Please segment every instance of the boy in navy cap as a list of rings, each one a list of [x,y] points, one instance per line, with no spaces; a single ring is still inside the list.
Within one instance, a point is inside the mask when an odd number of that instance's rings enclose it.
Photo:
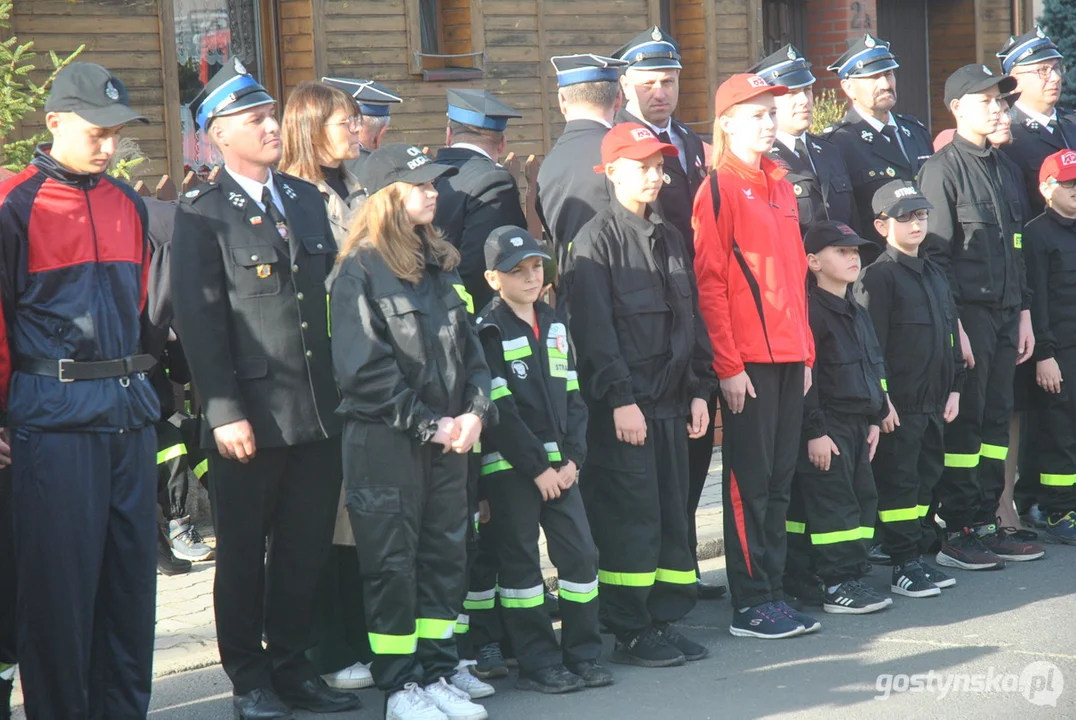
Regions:
[[[504,624],[520,666],[519,688],[555,693],[612,684],[613,676],[598,663],[602,645],[598,629],[598,584],[597,555],[581,497],[574,483],[586,451],[587,408],[582,398],[565,327],[552,308],[539,299],[545,285],[543,261],[549,258],[525,229],[509,226],[494,229],[485,244],[486,280],[498,294],[481,313],[479,334],[492,375],[491,398],[497,405],[500,421],[484,431],[482,465],[490,509],[490,527],[500,563],[499,592]],[[557,569],[563,631],[559,648],[543,603],[544,588],[538,551],[538,526],[544,528]]]
[[[860,614],[875,612],[892,604],[861,580],[869,573],[868,548],[875,531],[877,497],[870,462],[876,451],[881,425],[891,412],[887,397],[884,362],[868,313],[853,300],[850,290],[860,271],[859,248],[869,244],[843,223],[826,220],[811,227],[804,238],[808,266],[815,280],[809,292],[809,319],[815,342],[814,381],[804,398],[803,445],[795,476],[804,502],[806,525],[818,574],[825,586],[824,610],[829,613]],[[819,629],[818,622],[806,632]]]

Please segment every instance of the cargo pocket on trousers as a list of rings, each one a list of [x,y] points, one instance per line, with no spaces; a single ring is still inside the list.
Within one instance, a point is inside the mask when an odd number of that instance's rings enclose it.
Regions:
[[[400,488],[393,486],[349,487],[346,492],[346,504],[354,535],[362,574],[368,576],[411,570],[414,566],[414,543],[409,541],[409,528],[417,521],[412,517],[410,523],[404,516]]]

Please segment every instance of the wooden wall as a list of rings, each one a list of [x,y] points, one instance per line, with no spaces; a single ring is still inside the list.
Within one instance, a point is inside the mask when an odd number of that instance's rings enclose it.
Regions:
[[[975,15],[979,41],[978,46],[979,54],[978,61],[987,65],[994,70],[1000,70],[999,62],[995,55],[1008,40],[1011,34],[1012,12],[1012,0],[975,0]]]
[[[315,79],[314,32],[312,10],[312,0],[278,0],[282,75],[284,90],[281,97],[285,99],[294,87],[304,80]]]
[[[712,118],[713,94],[710,89],[706,13],[710,3],[703,0],[673,0],[672,10],[674,21],[671,31],[681,47],[683,69],[680,76],[680,95],[675,117],[682,122],[694,124],[696,132],[707,132],[704,123]]]
[[[964,65],[976,62],[977,52],[975,23],[967,22],[975,13],[975,0],[944,0],[928,4],[929,54],[929,71],[931,94],[931,127],[934,134],[946,129],[955,127],[954,119],[945,104],[943,90],[946,79],[956,70]],[[987,63],[989,67],[996,68],[996,57],[993,62]]]
[[[138,175],[157,176],[168,172],[160,29],[157,0],[15,0],[11,31],[23,42],[33,40],[38,68],[48,67],[48,50],[54,50],[60,55],[68,55],[81,44],[87,45],[79,59],[100,64],[111,70],[126,86],[133,106],[150,120],[150,125],[132,124],[123,134],[137,141],[142,152],[151,159],[134,170]],[[43,113],[37,113],[24,119],[20,132],[29,135],[43,129]],[[41,82],[47,75],[43,68],[30,76],[36,81]]]

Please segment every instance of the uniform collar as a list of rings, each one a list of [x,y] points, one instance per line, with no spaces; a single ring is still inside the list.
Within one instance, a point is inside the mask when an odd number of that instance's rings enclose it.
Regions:
[[[654,233],[656,226],[665,224],[660,216],[651,209],[646,218],[642,218],[631,212],[625,207],[614,197],[611,205],[615,216],[623,223],[637,232],[649,237]]]
[[[283,213],[283,203],[274,180],[274,173],[270,170],[268,182],[263,183],[248,177],[238,174],[225,165],[225,170],[231,177],[250,198],[260,205],[262,202],[264,188],[268,187],[275,205]]]
[[[881,132],[886,125],[898,128],[893,112],[889,112],[888,120],[884,123],[878,120],[872,115],[866,112],[862,112],[853,105],[853,110],[862,120],[866,122],[877,132]]]
[[[888,244],[884,253],[888,256],[895,262],[921,274],[924,267],[924,262],[921,257],[915,256],[910,256]]]
[[[1056,109],[1048,116],[1031,109],[1018,101],[1013,105],[1021,112],[1030,119],[1037,122],[1045,128],[1053,121],[1057,119]]]
[[[1076,226],[1076,218],[1068,218],[1059,214],[1052,208],[1046,207],[1045,212],[1055,223],[1064,227],[1069,228]]]
[[[61,164],[51,156],[52,143],[44,143],[37,146],[32,163],[36,167],[46,176],[65,185],[89,189],[93,189],[106,173],[84,173],[71,170]]]
[[[982,148],[965,138],[958,133],[955,132],[951,143],[966,153],[982,158],[988,157],[993,153],[994,149],[988,140]]]
[[[764,154],[760,159],[760,166],[757,170],[748,166],[731,151],[726,151],[722,156],[718,165],[718,170],[734,173],[752,184],[759,185],[767,184],[767,180],[778,180],[785,177],[789,171],[782,165],[780,165]]]
[[[608,122],[603,118],[595,116],[583,115],[575,116],[570,120],[566,120],[566,125],[575,122],[591,122],[599,124],[608,129],[612,129],[612,124]]]
[[[777,130],[776,135],[776,139],[790,151],[796,152],[796,148],[795,146],[798,141],[803,141],[805,145],[807,141],[806,132],[802,133],[798,136],[794,136]]]
[[[822,306],[834,312],[849,315],[854,315],[854,310],[853,303],[851,299],[851,287],[850,285],[844,297],[839,297],[815,285],[811,290],[811,294]]]
[[[471,151],[479,154],[495,162],[496,162],[488,152],[480,147],[469,143],[461,142],[451,144],[450,148],[455,149],[462,149]]]

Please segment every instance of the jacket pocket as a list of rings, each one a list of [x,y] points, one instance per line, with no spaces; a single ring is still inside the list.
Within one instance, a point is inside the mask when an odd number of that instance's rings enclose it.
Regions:
[[[264,378],[268,376],[268,359],[264,357],[250,357],[236,360],[234,373],[236,378],[240,380],[250,380]]]
[[[300,258],[299,264],[307,269],[307,277],[316,284],[323,284],[332,268],[337,248],[335,242],[322,235],[299,238],[304,252],[310,258]]]
[[[956,276],[964,299],[981,301],[993,299],[998,294],[992,281],[994,258],[998,251],[995,245],[1002,230],[993,204],[989,202],[957,204],[956,218],[962,229],[964,236],[963,247],[953,249],[953,263]]]
[[[617,294],[615,299],[614,314],[618,338],[625,361],[630,365],[667,354],[671,329],[670,310],[658,287],[648,287]]]
[[[365,575],[378,576],[386,574],[413,571],[415,544],[410,539],[409,527],[414,525],[416,518],[404,515],[400,488],[393,486],[372,486],[352,487],[346,489],[346,506],[355,536],[360,565]]]
[[[376,301],[385,317],[390,342],[396,351],[396,360],[403,366],[422,366],[426,361],[426,355],[423,336],[424,310],[408,292],[400,292],[380,298]]]
[[[240,298],[250,298],[277,295],[281,292],[283,269],[277,249],[268,245],[231,247],[232,275],[236,296]]]

